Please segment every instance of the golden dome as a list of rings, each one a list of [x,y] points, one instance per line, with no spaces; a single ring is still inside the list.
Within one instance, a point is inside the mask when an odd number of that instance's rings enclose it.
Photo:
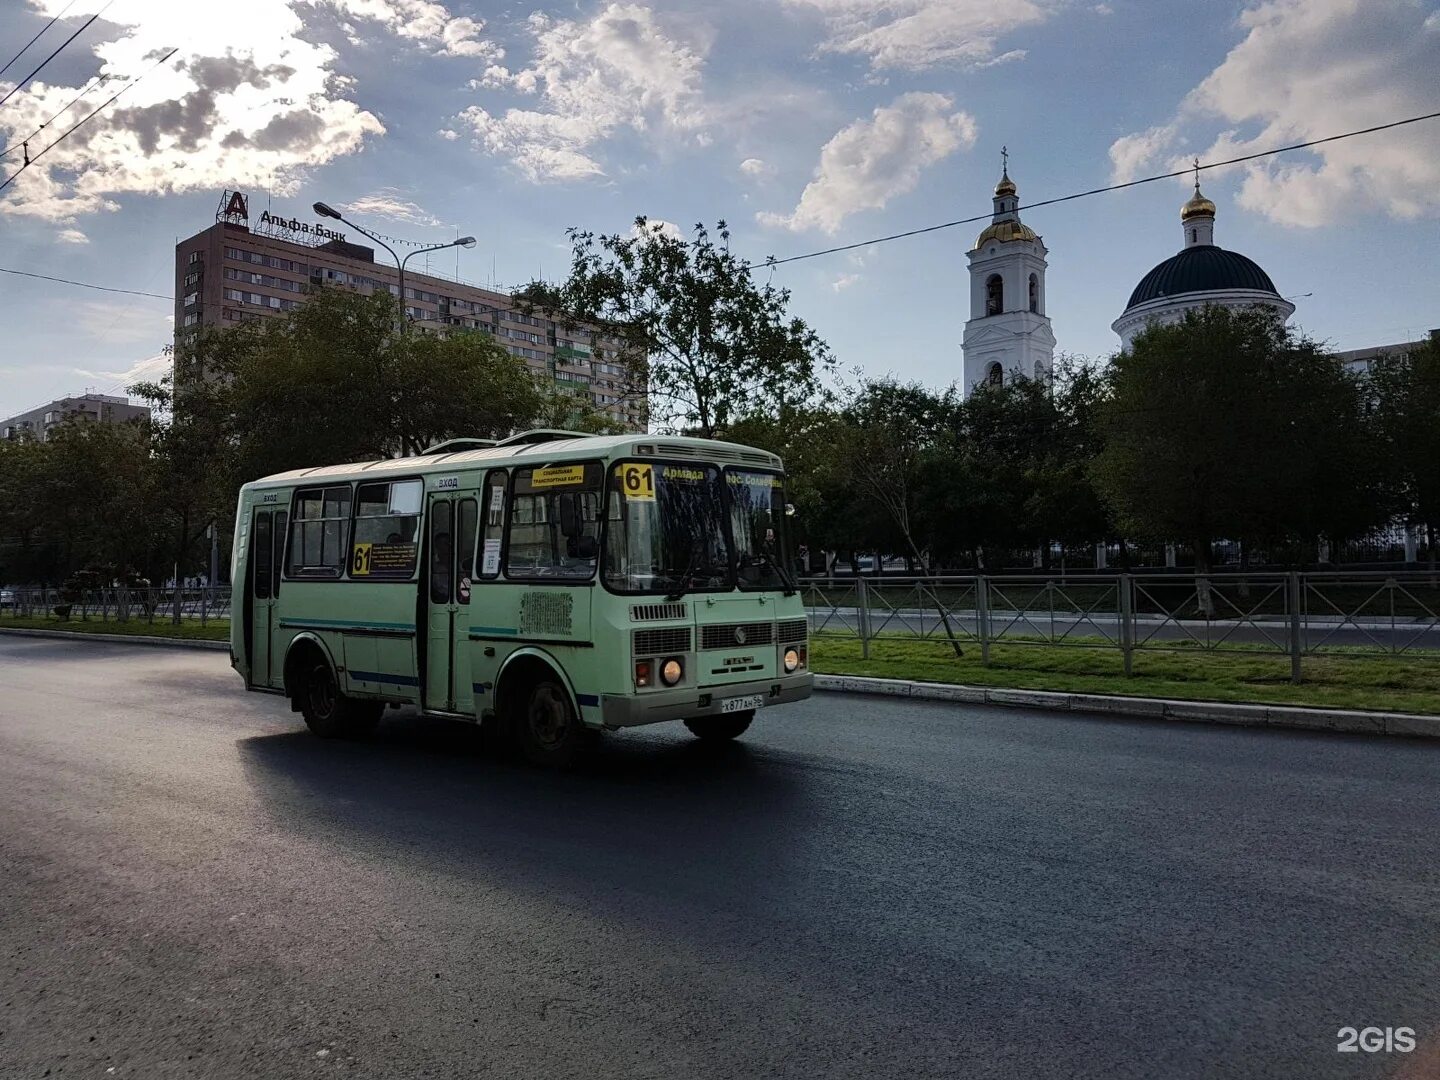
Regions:
[[[1197,183],[1194,194],[1183,206],[1181,212],[1182,222],[1197,216],[1207,216],[1214,217],[1216,213],[1216,205],[1210,200],[1201,194]]]
[[[1005,174],[993,190],[996,197],[1007,196],[1014,196],[1017,192],[1017,188],[1013,181]]]
[[[1028,226],[1017,220],[1006,220],[993,223],[984,229],[977,238],[972,250],[977,250],[987,243],[993,241],[1004,242],[1020,240],[1027,241],[1039,240],[1037,234]]]

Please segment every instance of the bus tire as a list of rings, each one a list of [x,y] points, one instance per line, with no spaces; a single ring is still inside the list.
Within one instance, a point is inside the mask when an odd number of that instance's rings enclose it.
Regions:
[[[329,662],[317,654],[301,670],[297,693],[301,712],[309,731],[322,738],[359,738],[369,735],[377,726],[384,708],[383,703],[353,699],[340,691],[337,678]]]
[[[689,718],[684,721],[685,725],[696,737],[709,742],[717,742],[736,739],[748,729],[755,715],[753,709],[746,712]]]
[[[533,764],[562,769],[572,764],[580,753],[593,741],[592,734],[584,725],[570,701],[567,691],[557,679],[549,676],[541,676],[530,681],[515,698],[515,709],[511,715],[510,731],[525,757]]]

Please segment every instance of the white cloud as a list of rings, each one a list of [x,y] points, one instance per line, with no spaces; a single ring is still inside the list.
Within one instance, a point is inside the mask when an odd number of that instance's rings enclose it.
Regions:
[[[596,157],[598,145],[621,130],[696,138],[705,121],[700,97],[704,47],[669,35],[649,8],[636,4],[611,3],[591,20],[556,20],[538,12],[528,19],[534,43],[531,67],[516,71],[491,64],[478,88],[505,89],[539,98],[535,109],[510,108],[498,115],[477,104],[460,115],[487,152],[507,157],[532,180],[573,180],[604,175],[605,169]]]
[[[797,231],[815,228],[834,234],[846,217],[860,210],[883,208],[891,198],[914,189],[923,170],[958,150],[972,147],[978,130],[973,116],[963,111],[953,111],[954,100],[940,93],[905,93],[888,106],[876,108],[871,117],[858,119],[839,131],[822,149],[813,180],[808,184],[792,214],[760,213],[756,218],[763,224],[781,226]]]
[[[343,15],[379,23],[396,36],[433,47],[440,55],[475,58],[491,62],[504,58],[504,51],[496,43],[480,37],[485,25],[483,21],[464,16],[454,16],[443,4],[427,0],[302,0],[318,7],[328,7]],[[351,32],[352,41],[358,35]]]
[[[1434,110],[1440,58],[1440,33],[1433,28],[1435,16],[1413,0],[1268,0],[1254,4],[1239,17],[1245,37],[1185,99],[1169,123],[1117,141],[1110,150],[1118,179],[1179,148],[1183,132],[1213,130],[1216,121],[1230,126],[1214,138],[1201,160],[1215,160],[1380,124]],[[1237,167],[1243,176],[1238,202],[1281,224],[1316,226],[1379,211],[1404,219],[1440,213],[1440,127],[1432,123],[1325,144],[1303,154],[1291,153]]]
[[[643,231],[638,224],[633,224],[629,235],[633,238],[637,238],[646,233],[664,236],[677,240],[684,241],[684,235],[679,227],[674,223],[658,218],[647,218]]]
[[[74,373],[83,377],[105,382],[108,385],[120,385],[125,388],[137,382],[157,380],[172,369],[173,358],[165,352],[158,352],[140,360],[124,371],[109,371],[78,368],[71,369]]]
[[[156,304],[145,307],[133,305],[122,301],[95,300],[81,302],[71,308],[73,321],[88,335],[107,344],[132,344],[145,341],[163,342],[173,334],[173,314],[168,314]]]
[[[740,172],[751,178],[759,179],[773,175],[776,171],[774,167],[762,159],[751,157],[741,161],[738,167]]]
[[[847,288],[861,280],[862,275],[855,273],[842,273],[831,282],[831,290],[837,293]]]
[[[389,187],[363,196],[345,205],[346,212],[359,216],[381,217],[419,226],[438,226],[446,224],[413,202],[402,198],[399,189]]]
[[[994,59],[1001,34],[1045,21],[1066,4],[1066,0],[1008,0],[1004,4],[988,0],[783,0],[791,6],[817,10],[824,16],[831,35],[822,47],[828,51],[868,56],[872,69],[921,70],[940,65],[976,66]]]
[[[62,228],[54,236],[59,242],[73,244],[88,244],[89,240],[88,236],[80,230],[75,228]]]
[[[439,136],[447,141],[456,141],[459,137],[459,132],[449,128],[445,129],[440,129],[437,133]]]
[[[281,195],[293,192],[307,169],[359,150],[366,137],[384,132],[378,119],[341,95],[346,84],[331,71],[336,55],[328,46],[303,41],[301,20],[288,0],[249,0],[242,17],[219,18],[212,7],[187,0],[131,0],[114,6],[96,26],[110,34],[92,46],[94,66],[77,74],[74,87],[36,82],[10,100],[0,123],[3,141],[26,136],[76,95],[95,69],[118,78],[133,77],[151,67],[156,57],[179,45],[179,53],[18,177],[0,204],[0,212],[69,223],[83,214],[119,208],[113,197],[126,193],[157,193],[264,184]],[[44,15],[54,15],[65,0],[30,0]],[[56,127],[87,112],[83,103],[54,122]],[[94,39],[88,34],[70,49],[72,63],[80,57],[80,42]],[[88,97],[92,107],[105,99],[102,91]]]

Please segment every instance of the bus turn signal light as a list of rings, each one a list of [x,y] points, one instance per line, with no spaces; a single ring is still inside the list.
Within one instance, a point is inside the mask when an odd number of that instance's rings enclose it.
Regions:
[[[634,681],[637,688],[649,687],[652,682],[652,662],[648,660],[636,660],[634,670]]]

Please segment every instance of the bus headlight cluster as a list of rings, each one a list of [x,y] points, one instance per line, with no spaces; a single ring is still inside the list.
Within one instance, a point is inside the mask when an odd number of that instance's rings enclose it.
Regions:
[[[783,662],[784,670],[788,674],[804,668],[807,663],[807,647],[803,645],[785,647],[783,655]]]
[[[673,657],[664,660],[660,668],[660,679],[666,686],[674,686],[680,682],[684,674],[683,662],[678,658]]]

